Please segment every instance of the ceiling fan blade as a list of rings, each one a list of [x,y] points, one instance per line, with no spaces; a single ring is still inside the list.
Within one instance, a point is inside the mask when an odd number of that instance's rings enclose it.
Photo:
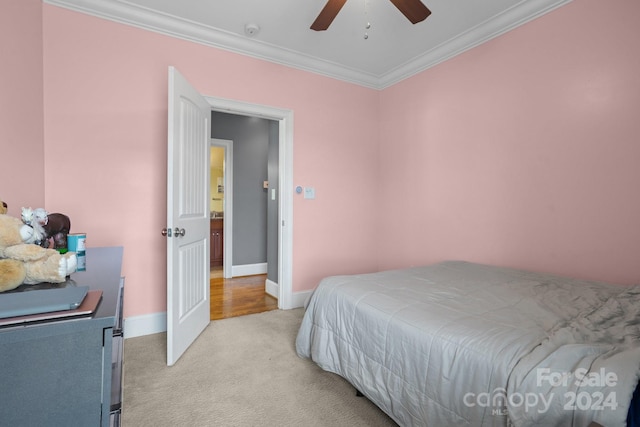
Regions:
[[[415,24],[424,20],[432,13],[420,0],[390,0],[400,11],[410,21]]]
[[[346,0],[328,0],[326,4],[319,14],[315,21],[313,23],[310,28],[316,31],[322,31],[327,29],[333,21],[339,12],[346,2]]]

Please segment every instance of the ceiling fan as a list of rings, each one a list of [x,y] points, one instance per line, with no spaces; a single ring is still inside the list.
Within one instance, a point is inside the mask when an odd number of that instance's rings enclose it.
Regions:
[[[432,13],[420,0],[390,0],[408,20],[415,24],[424,20]],[[328,0],[326,4],[310,28],[316,31],[323,31],[328,28],[346,2],[346,0]]]

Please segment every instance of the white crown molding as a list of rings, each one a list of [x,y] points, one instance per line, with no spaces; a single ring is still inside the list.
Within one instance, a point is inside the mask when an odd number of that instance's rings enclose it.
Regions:
[[[202,44],[307,71],[366,87],[381,90],[425,70],[555,9],[572,0],[532,0],[522,1],[515,6],[465,33],[448,41],[381,76],[366,73],[331,62],[255,40],[233,33],[224,31],[198,23],[137,6],[123,1],[85,0],[42,0],[46,3],[105,19],[193,42]]]
[[[340,65],[262,42],[229,32],[224,31],[197,23],[125,3],[101,0],[42,0],[45,3],[158,33],[169,36],[214,47],[322,75],[371,88],[378,89],[378,77],[347,68]]]
[[[524,1],[462,34],[453,38],[426,52],[389,72],[380,78],[378,88],[384,89],[475,47],[539,17],[573,0],[537,0],[535,1]]]

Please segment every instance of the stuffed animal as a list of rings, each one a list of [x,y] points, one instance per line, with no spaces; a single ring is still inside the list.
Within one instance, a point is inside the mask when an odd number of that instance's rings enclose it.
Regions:
[[[8,206],[4,201],[0,200],[0,214],[6,214],[8,210]]]
[[[46,210],[42,208],[33,209],[23,207],[21,216],[23,223],[30,226],[34,229],[33,242],[34,243],[46,248],[50,247],[50,239],[53,239],[53,248],[58,249],[67,249],[67,237],[70,231],[70,220],[68,216],[60,213],[53,213],[49,214]]]
[[[70,231],[70,221],[69,217],[61,213],[52,213],[47,215],[47,221],[44,227],[46,236],[53,239],[54,247],[56,249],[67,249],[67,237]]]
[[[22,223],[20,219],[4,214],[0,214],[0,292],[11,290],[22,284],[36,284],[45,282],[58,283],[63,283],[68,275],[76,271],[77,265],[77,256],[73,251],[61,255],[57,250],[43,248],[35,244],[25,242],[32,241],[34,232],[32,227]]]
[[[41,208],[35,209],[22,207],[21,212],[21,219],[23,223],[29,226],[33,229],[31,238],[24,243],[33,243],[44,247],[48,247],[49,243],[43,226],[46,222],[47,216],[47,212]]]

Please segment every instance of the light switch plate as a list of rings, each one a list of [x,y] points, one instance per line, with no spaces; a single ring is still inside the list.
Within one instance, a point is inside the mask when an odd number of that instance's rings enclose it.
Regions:
[[[315,199],[315,188],[313,187],[305,187],[304,190],[304,198],[307,199]]]

